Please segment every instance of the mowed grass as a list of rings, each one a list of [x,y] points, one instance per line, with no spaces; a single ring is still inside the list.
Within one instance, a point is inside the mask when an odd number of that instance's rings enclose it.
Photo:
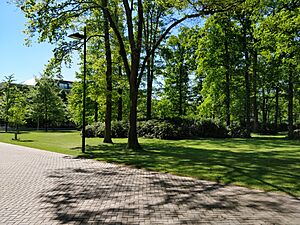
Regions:
[[[168,140],[146,139],[139,139],[144,151],[138,152],[126,149],[126,143],[127,139],[113,139],[114,144],[103,144],[102,139],[98,138],[87,139],[87,150],[86,154],[81,154],[81,139],[79,131],[66,131],[64,132],[25,132],[20,135],[21,141],[16,141],[12,140],[13,134],[0,133],[0,141],[3,142],[27,146],[82,157],[129,165],[139,168],[171,173],[186,176],[215,181],[225,184],[235,184],[243,186],[271,191],[277,191],[286,193],[293,196],[300,196],[300,140],[288,140],[281,136],[255,136],[250,139],[201,139],[172,141]]]

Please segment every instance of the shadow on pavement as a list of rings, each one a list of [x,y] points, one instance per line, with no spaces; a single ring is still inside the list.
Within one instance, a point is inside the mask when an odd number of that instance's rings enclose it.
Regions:
[[[71,168],[56,170],[49,173],[48,178],[55,185],[48,189],[46,188],[40,197],[45,208],[51,211],[57,221],[64,223],[72,222],[85,224],[95,222],[99,224],[140,224],[146,222],[153,224],[198,224],[205,221],[219,223],[226,221],[231,222],[256,224],[263,221],[269,224],[287,224],[285,220],[294,216],[293,206],[299,204],[297,200],[287,197],[249,189],[210,182],[196,180],[189,178],[175,176],[168,174],[164,174],[99,162],[92,162],[101,166],[75,166]],[[68,160],[85,161],[87,160],[69,158]]]

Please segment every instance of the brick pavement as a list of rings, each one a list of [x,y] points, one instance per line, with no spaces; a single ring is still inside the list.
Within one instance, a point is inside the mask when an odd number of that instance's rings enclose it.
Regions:
[[[300,225],[300,200],[292,197],[234,186],[223,186],[216,183],[137,169],[103,162],[98,162],[91,160],[73,158],[66,155],[0,143],[0,224],[85,224],[117,224],[121,225],[130,224],[214,224],[223,225],[246,224],[271,224],[287,224]]]

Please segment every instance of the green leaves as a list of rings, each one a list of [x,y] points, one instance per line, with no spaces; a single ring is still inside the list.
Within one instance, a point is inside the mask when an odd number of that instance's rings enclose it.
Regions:
[[[58,125],[65,120],[65,106],[61,99],[58,95],[59,91],[57,83],[54,79],[48,76],[44,75],[39,79],[38,78],[37,83],[31,94],[32,102],[31,106],[32,118],[37,121],[41,121],[47,126],[49,124],[54,125]]]

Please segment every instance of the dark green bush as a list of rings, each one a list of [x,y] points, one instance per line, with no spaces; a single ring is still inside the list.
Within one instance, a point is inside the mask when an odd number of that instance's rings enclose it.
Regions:
[[[142,121],[138,122],[138,128],[137,126],[138,134],[141,137],[151,138],[155,138],[155,132],[156,128],[160,122],[161,121],[155,120],[149,120],[147,121]]]
[[[220,138],[224,138],[229,137],[228,131],[226,127],[222,124],[210,119],[206,119],[208,120],[196,121],[195,128],[196,135],[199,137],[205,137]]]
[[[128,134],[129,125],[127,121],[113,121],[112,124],[112,137],[115,138],[125,138],[129,135]]]
[[[169,139],[180,139],[189,138],[204,137],[223,138],[228,137],[228,131],[225,126],[221,125],[217,123],[212,120],[200,120],[177,118],[171,118],[173,119],[157,120],[151,120],[147,121],[139,122],[138,132],[139,136],[144,137],[150,138]]]
[[[105,123],[101,122],[98,122],[93,124],[95,127],[95,133],[96,131],[95,136],[95,137],[99,137],[103,138],[104,137],[105,127]]]
[[[275,124],[268,123],[266,124],[262,124],[262,122],[259,127],[259,129],[258,133],[265,135],[274,135],[278,133],[278,126],[277,128]]]
[[[216,122],[212,120],[202,120],[175,118],[170,119],[142,121],[138,122],[137,131],[139,137],[151,138],[166,139],[179,139],[192,138],[203,137],[220,138],[224,138],[229,137],[228,131],[225,126]],[[127,121],[112,121],[112,138],[124,138],[128,136],[129,125]],[[86,137],[104,137],[105,124],[102,122],[97,122],[99,123],[94,123],[86,127]]]
[[[88,138],[92,137],[96,137],[96,126],[92,125],[87,125],[85,129],[85,136]]]
[[[233,138],[247,138],[248,136],[246,128],[242,126],[237,124],[234,124],[230,126],[229,131],[229,136]]]
[[[122,121],[113,121],[112,124],[112,138],[123,138],[127,137],[128,129],[128,122]],[[86,137],[99,137],[103,138],[104,137],[105,127],[105,123],[103,122],[97,122],[86,126]]]
[[[163,121],[159,123],[154,128],[154,136],[155,138],[164,139],[178,139],[182,138],[178,135],[178,128],[172,124],[168,122],[164,121]]]
[[[300,138],[300,129],[297,129],[293,131],[293,138],[299,140]]]

